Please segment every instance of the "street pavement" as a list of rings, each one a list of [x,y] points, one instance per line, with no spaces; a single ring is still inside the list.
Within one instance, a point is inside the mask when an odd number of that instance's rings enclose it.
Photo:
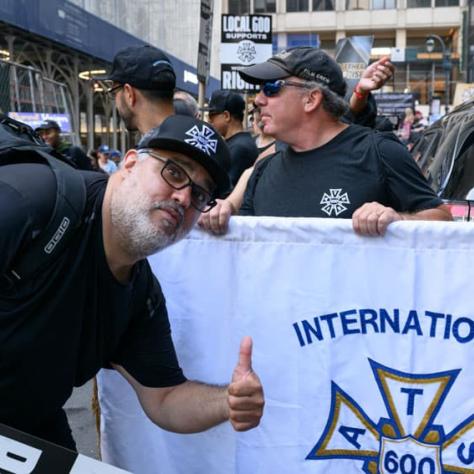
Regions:
[[[88,383],[81,387],[74,389],[73,394],[65,405],[65,409],[79,453],[99,460],[98,439],[96,428],[95,418],[91,408],[91,403],[93,387],[93,382],[89,381]]]

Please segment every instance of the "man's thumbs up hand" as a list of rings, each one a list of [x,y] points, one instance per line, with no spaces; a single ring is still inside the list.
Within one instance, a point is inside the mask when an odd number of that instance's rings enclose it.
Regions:
[[[253,372],[251,363],[252,353],[252,339],[247,336],[241,340],[238,364],[234,370],[231,383],[228,388],[229,419],[236,431],[246,431],[258,425],[263,414],[264,400],[263,388],[258,376]]]

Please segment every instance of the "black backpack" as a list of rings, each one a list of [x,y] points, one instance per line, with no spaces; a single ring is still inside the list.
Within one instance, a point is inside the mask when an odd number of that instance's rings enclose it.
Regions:
[[[64,156],[57,154],[41,140],[31,127],[21,122],[16,121],[4,115],[0,115],[0,174],[2,165],[21,163],[47,163],[55,175],[57,187],[56,199],[54,209],[47,225],[33,241],[31,245],[15,258],[12,265],[3,276],[10,281],[19,281],[32,277],[48,265],[66,246],[70,238],[81,222],[86,200],[86,190],[84,180],[82,176]]]

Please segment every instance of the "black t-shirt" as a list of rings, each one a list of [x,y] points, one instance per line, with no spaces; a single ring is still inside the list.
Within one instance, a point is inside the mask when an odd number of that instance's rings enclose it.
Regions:
[[[365,203],[375,201],[392,208],[399,212],[412,212],[438,207],[442,202],[431,189],[406,149],[392,134],[386,135],[358,125],[351,125],[326,144],[316,149],[303,152],[296,152],[290,148],[279,151],[258,163],[248,183],[240,213],[242,215],[294,217],[327,217],[350,218],[355,210]]]
[[[241,175],[245,170],[253,165],[258,155],[258,150],[254,140],[250,133],[246,132],[240,132],[227,139],[226,142],[230,150],[231,162],[231,166],[229,171],[229,175],[233,186],[235,186]]]
[[[77,171],[86,178],[87,198],[84,222],[71,239],[67,249],[37,278],[11,286],[4,282],[0,284],[0,422],[32,433],[64,404],[70,395],[73,387],[81,385],[96,374],[99,369],[113,362],[121,365],[143,385],[153,387],[172,386],[186,381],[177,361],[171,337],[164,297],[147,261],[138,262],[133,269],[131,281],[127,284],[120,284],[111,273],[106,260],[103,245],[101,210],[107,179],[103,174]],[[37,227],[44,223],[46,213],[33,204],[28,182],[41,184],[46,190],[55,183],[47,165],[20,164],[8,167],[0,166],[0,246],[3,269],[33,236]],[[42,208],[50,210],[54,203],[55,193],[48,192]],[[14,178],[18,174],[23,174],[23,179]]]

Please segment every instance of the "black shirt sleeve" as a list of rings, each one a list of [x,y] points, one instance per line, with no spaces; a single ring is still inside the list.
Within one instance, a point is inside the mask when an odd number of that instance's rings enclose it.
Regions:
[[[144,262],[140,271],[146,274],[147,283],[145,293],[140,289],[134,297],[133,317],[126,333],[115,356],[112,361],[124,367],[140,384],[150,387],[165,387],[177,385],[187,381],[179,365],[171,335],[171,330],[167,312],[165,300],[158,282],[152,273],[148,263]]]
[[[415,212],[435,208],[443,204],[442,200],[432,190],[415,162],[404,145],[403,146],[392,133],[376,133],[375,136],[376,143],[384,171],[388,194],[392,204],[391,207],[400,212]]]
[[[365,108],[357,114],[353,113],[349,107],[348,111],[343,115],[343,121],[347,123],[353,123],[358,125],[365,126],[371,128],[375,128],[376,123],[377,111],[377,107],[376,102],[372,94],[370,92],[367,98],[367,102]],[[346,100],[349,101],[352,95],[352,90],[348,96]]]

